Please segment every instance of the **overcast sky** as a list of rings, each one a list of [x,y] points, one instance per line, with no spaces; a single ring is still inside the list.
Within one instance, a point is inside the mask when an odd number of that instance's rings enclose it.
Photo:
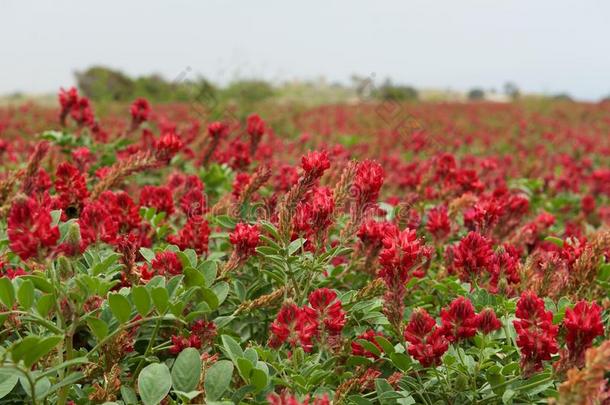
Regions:
[[[192,75],[199,73],[215,81],[225,82],[234,78],[260,77],[272,80],[307,79],[323,76],[332,81],[348,82],[351,74],[372,75],[379,79],[388,76],[401,83],[424,87],[448,88],[462,90],[477,86],[500,89],[508,79],[527,91],[552,93],[567,92],[578,98],[594,100],[610,94],[610,1],[597,0],[515,0],[499,1],[487,0],[437,1],[381,0],[221,1],[151,0],[55,1],[0,0],[0,95],[16,91],[51,92],[73,83],[73,72],[95,64],[105,64],[135,75],[157,72],[172,79],[189,68]]]

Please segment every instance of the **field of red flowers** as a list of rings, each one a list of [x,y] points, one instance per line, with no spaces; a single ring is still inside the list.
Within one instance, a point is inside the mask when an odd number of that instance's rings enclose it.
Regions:
[[[473,103],[436,104],[366,103],[300,109],[263,105],[259,111],[210,112],[187,103],[153,106],[141,98],[129,106],[107,106],[98,114],[90,101],[71,89],[60,91],[57,109],[30,104],[0,109],[0,315],[2,323],[0,351],[0,404],[315,404],[596,404],[609,403],[610,341],[610,107],[606,104],[563,103],[513,104]]]

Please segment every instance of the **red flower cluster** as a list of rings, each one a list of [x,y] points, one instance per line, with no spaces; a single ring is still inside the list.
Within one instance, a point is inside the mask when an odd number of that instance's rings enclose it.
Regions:
[[[151,263],[152,270],[149,270],[147,266],[143,266],[141,270],[141,278],[144,280],[150,280],[155,275],[167,275],[170,277],[182,274],[183,267],[181,262],[176,253],[171,251],[166,251],[164,252],[157,252]]]
[[[63,162],[57,167],[55,185],[58,198],[58,204],[68,218],[72,218],[78,216],[89,193],[86,186],[86,180],[83,174],[75,167],[69,163]]]
[[[357,336],[355,340],[351,342],[351,348],[354,355],[369,357],[374,359],[378,357],[377,355],[365,349],[360,343],[356,342],[356,340],[366,340],[372,343],[381,351],[382,349],[378,342],[376,341],[375,336],[384,336],[382,332],[377,332],[371,329],[370,329]]]
[[[144,122],[148,120],[151,112],[151,108],[149,103],[146,99],[142,98],[138,98],[130,105],[130,111],[132,119],[132,128],[134,129]]]
[[[451,343],[474,336],[477,330],[477,317],[475,309],[470,300],[463,297],[458,297],[450,303],[449,308],[445,308],[441,309],[441,332],[447,339]]]
[[[229,128],[227,124],[222,122],[217,121],[209,124],[207,129],[210,137],[217,139],[223,138],[227,136],[229,131]]]
[[[176,245],[182,250],[190,248],[194,249],[199,255],[206,253],[208,249],[210,230],[208,223],[202,216],[193,216],[188,218],[186,223],[183,228],[179,231],[177,235],[168,235],[168,242]]]
[[[197,349],[201,349],[201,347],[212,343],[216,335],[216,325],[212,322],[201,320],[197,320],[191,327],[189,336],[187,337],[180,335],[175,335],[171,336],[172,345],[169,349],[169,352],[175,356],[185,349],[189,347]]]
[[[233,231],[230,235],[229,239],[235,250],[235,254],[243,261],[255,253],[255,249],[259,245],[260,239],[260,227],[257,225],[251,225],[244,223],[238,223]]]
[[[324,332],[330,335],[336,335],[341,332],[346,322],[345,313],[342,308],[341,302],[337,298],[337,294],[333,291],[327,288],[321,288],[311,292],[308,298],[310,306],[303,307],[303,310],[310,320],[316,324],[319,332]]]
[[[592,346],[592,343],[595,338],[604,334],[604,329],[601,317],[602,309],[596,302],[589,303],[581,299],[573,308],[566,309],[563,325],[567,331],[566,338],[570,362],[578,367],[584,366],[585,355],[585,351]]]
[[[383,248],[378,256],[381,267],[379,274],[386,284],[386,292],[384,296],[384,312],[393,326],[398,329],[402,321],[404,309],[404,299],[406,292],[405,284],[413,277],[423,277],[425,273],[423,266],[431,257],[431,249],[425,246],[421,240],[417,238],[416,231],[412,229],[407,229],[400,231],[395,227],[389,229],[383,240]]]
[[[272,336],[269,341],[271,346],[276,348],[287,341],[294,348],[298,343],[307,352],[313,348],[313,338],[335,337],[340,334],[346,322],[345,314],[335,292],[325,287],[311,292],[308,298],[309,305],[301,308],[292,303],[288,303],[283,306],[270,328]]]
[[[312,339],[316,333],[317,329],[317,325],[311,322],[309,317],[303,310],[293,303],[287,303],[282,307],[277,316],[275,321],[270,325],[270,331],[272,335],[269,341],[269,345],[274,348],[280,347],[283,343],[287,343],[293,347],[299,345],[307,352],[311,351],[313,346]]]
[[[311,151],[302,157],[301,162],[301,166],[305,173],[306,177],[313,180],[320,178],[323,174],[330,166],[330,162],[328,158],[328,153],[325,151]]]
[[[442,241],[448,236],[451,231],[451,225],[449,220],[447,206],[442,205],[431,209],[428,212],[426,228],[433,236],[436,241]]]
[[[517,304],[516,314],[517,320],[513,321],[517,334],[517,344],[521,351],[521,364],[523,372],[526,376],[543,369],[542,362],[546,360],[550,360],[552,354],[557,353],[558,349],[556,339],[558,331],[558,327],[552,324],[552,320],[553,316],[551,311],[545,310],[544,301],[531,291],[525,291],[521,296]]]
[[[494,254],[491,243],[488,239],[476,232],[470,232],[454,247],[448,247],[449,265],[449,271],[457,274],[461,281],[469,282],[476,280],[483,274],[488,272],[494,261]]]
[[[85,97],[79,97],[77,89],[73,87],[67,90],[61,88],[58,96],[61,108],[60,115],[60,122],[62,126],[66,126],[66,120],[69,115],[75,120],[78,126],[87,126],[92,127],[95,122],[94,114],[91,108],[89,100]]]
[[[179,136],[174,132],[165,132],[159,139],[155,141],[154,148],[154,152],[156,159],[160,162],[167,164],[183,147],[183,143]]]
[[[376,162],[369,160],[365,160],[358,164],[352,188],[352,192],[356,199],[356,203],[358,207],[366,209],[367,205],[376,203],[379,196],[379,192],[384,181],[385,174],[383,168]]]
[[[313,240],[320,243],[325,241],[324,234],[326,230],[332,223],[332,216],[335,206],[332,190],[325,187],[317,187],[309,193],[308,200],[298,203],[294,221],[294,231],[298,234],[302,233],[311,241]]]
[[[310,402],[310,397],[308,394],[301,402],[295,395],[290,395],[286,392],[282,392],[280,395],[274,393],[267,395],[267,400],[270,405],[330,405],[331,403],[326,393],[324,396],[314,398],[313,402]]]
[[[416,309],[412,314],[407,326],[404,331],[404,338],[409,343],[408,352],[411,356],[420,362],[422,366],[427,367],[439,365],[442,356],[448,349],[449,343],[443,334],[441,328],[437,325],[435,320],[429,315],[425,309]]]
[[[23,260],[43,254],[45,248],[50,248],[54,247],[59,238],[59,230],[57,226],[52,226],[52,218],[50,214],[50,207],[48,195],[45,195],[44,201],[39,201],[32,197],[15,201],[10,210],[7,221],[7,233],[11,250],[18,255]]]
[[[489,308],[483,310],[478,314],[475,313],[475,309],[470,300],[464,297],[458,297],[450,303],[449,308],[443,308],[441,311],[441,329],[442,333],[450,343],[454,343],[464,339],[470,338],[476,334],[477,329],[486,334],[501,328],[502,324],[498,319],[493,309]]]

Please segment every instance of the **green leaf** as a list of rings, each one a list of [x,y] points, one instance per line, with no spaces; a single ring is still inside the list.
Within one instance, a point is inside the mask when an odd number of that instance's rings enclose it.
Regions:
[[[47,394],[51,386],[50,378],[44,377],[35,382],[34,387],[36,398],[40,399]],[[23,389],[28,396],[32,398],[32,392],[30,384],[28,379],[25,376],[21,375],[19,377],[19,381]],[[32,376],[32,379],[35,380],[35,374],[31,372]]]
[[[160,314],[164,313],[167,309],[169,301],[169,294],[166,288],[160,286],[152,289],[151,295],[155,306],[157,310]]]
[[[132,309],[130,303],[126,297],[119,293],[110,293],[108,296],[108,303],[113,314],[121,324],[127,322],[130,318]]]
[[[182,252],[178,252],[177,254],[181,260],[183,267],[191,266],[192,267],[197,267],[197,256],[196,252],[192,249],[187,249]]]
[[[134,390],[124,385],[121,385],[120,391],[123,402],[127,405],[137,405],[137,396]]]
[[[391,359],[393,364],[399,369],[404,372],[408,371],[411,367],[412,361],[410,357],[403,353],[397,353],[397,352],[390,355],[390,359]]]
[[[150,263],[151,262],[155,259],[155,253],[150,249],[143,247],[139,249],[139,251],[142,256],[147,261]]]
[[[47,294],[38,298],[36,306],[37,311],[42,317],[46,317],[49,313],[56,301],[54,294]]]
[[[150,295],[148,291],[145,287],[141,286],[134,286],[131,292],[134,304],[138,313],[143,317],[147,315],[151,309],[152,303]]]
[[[172,368],[171,375],[174,390],[185,392],[195,391],[199,382],[201,372],[202,364],[198,350],[191,348],[185,348],[178,356]]]
[[[395,352],[395,348],[394,347],[385,337],[381,336],[375,336],[375,339],[380,346],[381,346],[385,353],[389,355]]]
[[[227,335],[222,335],[221,339],[223,344],[223,346],[226,351],[229,358],[235,363],[237,363],[237,358],[244,357],[244,353],[242,349],[238,343],[231,336]]]
[[[11,310],[15,301],[15,293],[13,285],[10,279],[6,277],[2,277],[0,280],[0,302],[6,306],[10,310]]]
[[[255,386],[257,390],[261,390],[267,386],[268,382],[268,377],[266,373],[262,370],[256,368],[251,370],[250,376],[250,380],[251,384]]]
[[[19,380],[19,379],[15,372],[7,370],[2,370],[0,373],[0,399],[8,395],[13,389]]]
[[[220,360],[212,365],[206,373],[204,384],[206,395],[206,402],[220,399],[229,386],[232,378],[233,369],[234,369],[233,363],[227,360]]]
[[[204,262],[200,265],[200,269],[204,277],[206,286],[209,287],[212,285],[216,278],[217,274],[217,264],[213,261],[209,260]]]
[[[381,352],[377,346],[371,342],[367,340],[363,339],[358,339],[357,342],[358,344],[362,345],[364,349],[376,355],[376,356],[380,356]]]
[[[196,269],[192,267],[186,267],[182,270],[185,276],[185,285],[188,287],[198,286],[205,287],[206,285],[206,281],[204,276],[201,272]]]
[[[209,306],[212,310],[215,310],[219,305],[219,300],[217,296],[212,289],[203,287],[200,290],[203,297],[203,299]]]
[[[237,359],[237,364],[239,373],[245,381],[248,381],[249,376],[251,371],[254,367],[254,365],[247,359],[243,357],[241,357]]]
[[[146,405],[154,405],[158,404],[166,397],[170,390],[172,383],[172,378],[168,367],[163,363],[153,363],[145,367],[138,376],[138,388],[142,402]]]
[[[565,242],[561,239],[557,237],[552,236],[548,236],[544,238],[544,241],[550,242],[554,244],[559,247],[563,247],[564,243]]]
[[[17,294],[17,296],[20,306],[25,310],[27,310],[32,307],[34,299],[34,290],[35,290],[33,282],[29,280],[23,280]]]
[[[507,404],[512,403],[512,399],[515,395],[517,393],[513,390],[509,388],[507,389],[506,389],[502,396],[502,400],[503,404]]]
[[[105,338],[108,334],[109,327],[103,320],[93,317],[89,317],[86,321],[89,328],[93,333],[99,342]]]
[[[499,396],[503,394],[507,386],[503,385],[506,380],[504,376],[498,372],[492,372],[488,371],[486,377],[487,377],[487,381],[490,385],[494,393]]]
[[[52,350],[63,338],[62,336],[50,336],[42,339],[40,336],[30,335],[13,344],[11,348],[11,357],[15,363],[22,361],[27,368],[29,368],[37,362],[41,358]]]
[[[306,240],[305,238],[297,238],[289,244],[288,249],[288,253],[290,256],[294,254],[296,252],[301,249],[301,248],[304,244]]]

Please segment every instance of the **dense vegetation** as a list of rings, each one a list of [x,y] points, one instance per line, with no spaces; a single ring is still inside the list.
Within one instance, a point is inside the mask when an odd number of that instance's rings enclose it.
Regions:
[[[532,403],[595,404],[609,401],[610,344],[608,340],[610,276],[610,149],[608,105],[558,102],[539,104],[418,104],[398,102],[413,95],[404,87],[399,96],[380,97],[385,101],[301,109],[265,104],[255,97],[233,110],[190,99],[183,103],[152,105],[145,99],[109,106],[96,116],[93,104],[74,89],[60,91],[58,110],[29,105],[0,109],[0,298],[2,329],[0,349],[0,403],[134,403],[411,404],[515,404]],[[134,86],[128,93],[117,90],[112,100],[143,93],[141,84],[116,76],[117,87]],[[253,94],[266,94],[260,83],[250,83]]]

